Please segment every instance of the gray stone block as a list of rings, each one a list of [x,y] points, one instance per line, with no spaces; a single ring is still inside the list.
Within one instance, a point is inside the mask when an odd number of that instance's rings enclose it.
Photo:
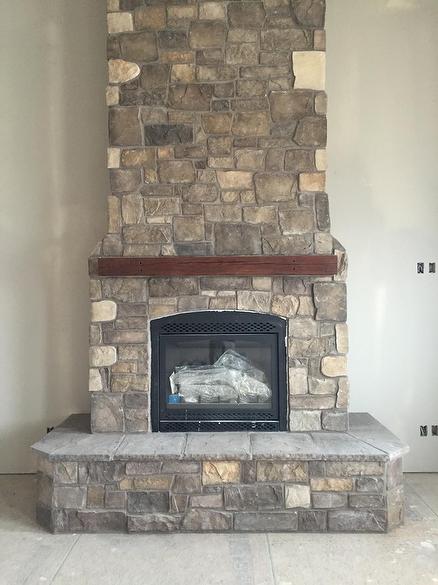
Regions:
[[[349,503],[351,508],[365,508],[370,510],[373,509],[384,509],[386,504],[386,500],[384,496],[380,495],[351,494],[349,497]]]
[[[322,412],[322,429],[328,431],[346,431],[348,428],[348,416],[346,412],[338,412],[333,411],[329,412]]]
[[[199,509],[195,509],[190,511],[184,516],[182,524],[183,529],[189,531],[227,531],[232,529],[233,525],[233,515],[228,512],[224,512]]]
[[[188,434],[187,443],[184,453],[184,459],[226,460],[233,459],[250,459],[250,434],[245,432],[239,433],[226,433],[218,432],[216,433],[192,433]]]
[[[181,520],[181,516],[166,514],[144,514],[146,515],[138,516],[128,515],[127,520],[127,529],[129,533],[161,532],[172,532],[176,531],[180,528]]]
[[[55,486],[53,490],[53,504],[55,508],[70,509],[78,509],[85,508],[87,492],[85,487],[60,486]]]
[[[282,532],[283,531],[289,532],[298,530],[298,513],[294,512],[260,513],[249,512],[247,513],[235,513],[234,530],[239,531]]]
[[[385,511],[376,510],[372,511],[366,510],[336,510],[334,511],[329,511],[329,531],[340,532],[385,532],[387,527],[387,520]]]
[[[226,510],[274,510],[284,508],[284,499],[282,486],[274,485],[252,484],[254,485],[226,486],[224,489],[224,506]]]
[[[68,528],[70,532],[98,533],[113,532],[126,532],[126,516],[124,512],[118,511],[76,511],[78,512],[69,511],[68,517]]]
[[[327,530],[327,512],[323,511],[315,510],[298,510],[298,530],[305,532],[323,532]]]
[[[165,513],[169,511],[169,496],[168,492],[129,492],[127,496],[127,509],[129,513],[134,514],[148,513],[161,512]]]
[[[347,494],[339,493],[327,493],[321,492],[319,493],[313,493],[312,498],[312,504],[314,508],[321,508],[325,509],[346,507],[348,503],[348,498]]]
[[[379,477],[361,477],[356,479],[356,492],[382,493],[384,489],[384,482],[383,478]]]

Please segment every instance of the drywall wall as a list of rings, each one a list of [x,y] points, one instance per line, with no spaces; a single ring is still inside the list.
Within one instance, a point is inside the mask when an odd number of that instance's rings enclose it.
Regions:
[[[106,197],[108,186],[106,168],[106,109],[105,102],[106,68],[105,43],[106,39],[105,0],[16,0],[9,2],[0,0],[0,150],[0,239],[1,261],[0,310],[0,472],[26,472],[32,468],[29,445],[43,435],[47,426],[59,423],[69,412],[88,411],[87,373],[88,351],[88,304],[87,257],[104,231]]]
[[[438,347],[438,275],[416,275],[416,261],[438,261],[438,176],[436,172],[438,153],[438,45],[435,38],[438,25],[438,1],[432,0],[327,0],[328,53],[329,137],[328,149],[329,157],[328,189],[330,197],[333,232],[348,249],[350,264],[349,278],[350,372],[352,410],[369,411],[411,445],[411,453],[406,459],[406,470],[438,470],[438,437],[430,437],[430,425],[438,423],[438,370],[436,366]],[[419,438],[419,424],[429,424],[429,437]]]

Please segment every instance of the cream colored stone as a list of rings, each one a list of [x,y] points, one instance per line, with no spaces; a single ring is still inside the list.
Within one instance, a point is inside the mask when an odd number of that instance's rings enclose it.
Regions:
[[[128,12],[117,12],[115,13],[109,13],[107,16],[107,20],[108,32],[111,34],[125,32],[133,31],[134,27],[132,14]]]
[[[347,361],[346,356],[342,355],[340,356],[326,356],[322,358],[321,365],[321,370],[324,375],[330,377],[347,376]]]
[[[315,308],[311,297],[307,296],[300,296],[299,299],[299,307],[297,313],[298,315],[303,316],[311,316],[313,317],[315,312]]]
[[[127,61],[120,59],[110,59],[108,63],[108,67],[109,83],[116,84],[125,83],[134,79],[140,74],[140,67],[135,63]]]
[[[349,400],[349,381],[347,377],[344,377],[339,379],[338,385],[338,389],[336,407],[339,408],[347,408]]]
[[[195,74],[196,70],[194,65],[188,64],[176,64],[172,66],[171,75],[171,82],[180,82],[187,83],[193,81],[195,78]]]
[[[214,461],[210,462],[203,462],[202,481],[203,485],[216,485],[226,483],[240,483],[240,463],[236,461]]]
[[[91,303],[91,322],[103,322],[112,321],[116,319],[117,313],[117,306],[115,302],[110,300],[104,300]]]
[[[225,9],[225,4],[218,2],[204,2],[200,4],[199,13],[199,18],[205,20],[223,20],[226,14]]]
[[[304,432],[317,431],[321,431],[321,414],[319,410],[291,410],[289,420],[289,427],[290,431]]]
[[[307,368],[303,367],[299,367],[295,368],[289,368],[289,390],[291,394],[297,395],[308,394],[308,375]]]
[[[120,95],[119,92],[119,88],[116,86],[108,86],[106,89],[106,102],[107,106],[111,106],[119,104]]]
[[[336,326],[336,343],[337,351],[342,354],[347,354],[349,349],[348,336],[348,327],[346,323],[337,323]]]
[[[121,212],[120,199],[114,196],[110,196],[107,198],[108,204],[108,233],[119,233],[121,229]]]
[[[140,224],[144,222],[144,218],[143,199],[141,195],[135,194],[125,195],[122,199],[122,215],[124,223],[128,225]]]
[[[326,171],[327,169],[327,153],[326,149],[317,149],[315,153],[315,164],[318,171]]]
[[[272,278],[270,277],[255,277],[252,279],[252,283],[254,290],[265,291],[271,291],[272,285]]]
[[[299,176],[299,187],[300,191],[320,192],[325,190],[325,173],[321,172],[316,173],[301,173]]]
[[[331,254],[333,249],[333,239],[330,233],[322,232],[317,232],[314,237],[315,243],[315,250],[316,254]]]
[[[333,478],[312,478],[310,481],[312,491],[353,491],[353,479]]]
[[[197,5],[183,5],[181,6],[169,6],[167,10],[169,22],[171,24],[179,24],[179,21],[189,20],[189,21],[197,19]]]
[[[90,392],[101,391],[103,390],[103,385],[101,375],[98,369],[94,368],[90,368],[89,373],[89,390]]]
[[[327,96],[325,92],[319,92],[315,97],[315,113],[319,115],[326,115],[327,113],[327,109],[328,103]]]
[[[253,173],[244,171],[217,171],[217,176],[219,184],[222,189],[251,189],[253,185]]]
[[[304,89],[325,90],[326,68],[325,51],[296,51],[292,53],[293,68],[295,79],[294,89]]]
[[[239,309],[243,310],[268,313],[271,299],[271,294],[268,292],[246,291],[237,291],[237,305]]]
[[[121,149],[117,148],[108,148],[107,151],[107,165],[109,169],[115,168],[119,168],[120,166],[121,154]]]
[[[107,12],[112,12],[119,11],[120,7],[120,0],[107,0]]]
[[[115,347],[111,346],[91,346],[89,349],[90,366],[95,367],[105,367],[113,365],[117,360],[117,352]]]
[[[309,486],[305,485],[285,485],[285,507],[289,509],[294,508],[309,508],[311,504],[310,490]]]
[[[281,315],[286,317],[290,317],[294,316],[297,312],[299,305],[299,300],[296,296],[292,295],[280,295],[272,297],[272,311],[274,314]]]

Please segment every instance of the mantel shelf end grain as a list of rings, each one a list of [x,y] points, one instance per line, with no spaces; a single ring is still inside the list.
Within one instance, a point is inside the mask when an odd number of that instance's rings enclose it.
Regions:
[[[193,276],[285,276],[290,275],[305,276],[332,276],[337,274],[337,257],[333,255],[300,255],[296,256],[213,256],[209,257],[191,256],[143,257],[99,257],[90,261],[90,275],[98,277],[142,277]]]

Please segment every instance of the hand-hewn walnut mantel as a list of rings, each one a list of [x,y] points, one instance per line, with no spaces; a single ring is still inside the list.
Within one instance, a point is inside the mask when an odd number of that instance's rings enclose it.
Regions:
[[[296,256],[225,256],[203,257],[196,256],[162,257],[103,257],[96,259],[90,263],[90,272],[95,276],[108,277],[131,276],[263,276],[304,275],[331,276],[337,274],[337,257],[333,255],[300,255]]]

